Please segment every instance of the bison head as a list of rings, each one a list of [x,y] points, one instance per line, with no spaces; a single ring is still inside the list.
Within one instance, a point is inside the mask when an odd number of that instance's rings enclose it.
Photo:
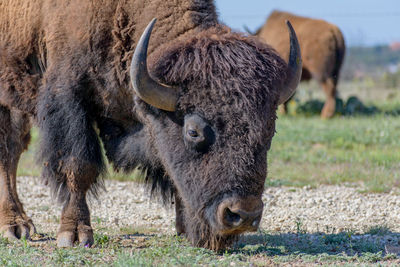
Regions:
[[[267,172],[267,154],[275,129],[276,109],[278,104],[287,100],[293,93],[299,81],[301,70],[301,60],[299,46],[294,32],[288,22],[291,39],[291,54],[288,66],[270,47],[260,43],[255,39],[232,33],[226,27],[220,26],[206,30],[191,38],[176,42],[152,55],[152,76],[147,69],[147,48],[155,19],[145,30],[136,48],[131,65],[131,79],[136,99],[136,109],[142,116],[143,124],[148,128],[152,149],[183,204],[183,223],[187,237],[196,245],[216,249],[225,248],[240,232],[257,230],[262,214],[263,204],[261,199]],[[158,77],[160,81],[155,81],[151,76]]]

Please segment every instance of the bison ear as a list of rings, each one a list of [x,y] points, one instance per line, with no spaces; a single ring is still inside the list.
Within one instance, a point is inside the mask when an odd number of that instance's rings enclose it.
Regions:
[[[278,104],[282,104],[286,102],[294,93],[299,83],[301,77],[302,69],[302,61],[300,48],[296,34],[290,22],[286,21],[289,30],[290,36],[290,54],[288,64],[286,79],[280,91],[280,95],[279,99]]]
[[[148,72],[147,63],[147,53],[149,41],[153,27],[156,21],[155,17],[148,25],[144,31],[136,47],[131,63],[130,74],[132,85],[136,95],[145,102],[157,108],[168,111],[175,111],[178,95],[178,91],[171,87],[158,83],[152,78]]]

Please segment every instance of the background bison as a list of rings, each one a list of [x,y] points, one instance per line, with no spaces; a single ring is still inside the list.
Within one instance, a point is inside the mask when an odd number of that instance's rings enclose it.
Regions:
[[[308,80],[312,78],[318,81],[324,90],[326,97],[326,101],[320,116],[324,118],[328,118],[333,116],[335,111],[335,100],[337,92],[336,88],[338,83],[340,68],[341,68],[345,52],[345,45],[343,36],[338,27],[322,20],[312,19],[294,15],[286,12],[273,11],[264,25],[254,34],[276,49],[283,58],[287,59],[289,55],[289,42],[285,27],[282,26],[286,20],[290,20],[298,36],[303,58],[303,67],[301,80]]]
[[[0,213],[0,225],[3,235],[9,238],[29,237],[29,232],[35,230],[32,222],[25,213],[16,191],[16,170],[19,157],[28,144],[31,121],[38,125],[41,133],[40,160],[43,164],[43,177],[63,205],[57,240],[58,246],[72,246],[76,240],[82,245],[92,245],[93,237],[86,197],[88,190],[95,194],[101,185],[99,177],[105,174],[105,165],[99,142],[104,144],[107,158],[116,170],[130,171],[139,166],[147,169],[147,181],[167,199],[175,196],[178,233],[185,234],[194,245],[217,249],[223,248],[244,231],[257,229],[263,209],[261,198],[267,171],[266,157],[275,129],[276,107],[293,94],[301,75],[301,61],[299,47],[293,29],[290,28],[291,43],[289,64],[285,63],[271,48],[254,39],[233,33],[218,22],[213,2],[188,0],[174,1],[93,1],[83,0],[61,1],[39,0],[35,1],[7,0],[0,3],[0,188],[1,192]],[[149,48],[149,72],[147,68],[147,48],[154,21],[145,29],[146,25],[154,17],[160,19],[153,32]]]

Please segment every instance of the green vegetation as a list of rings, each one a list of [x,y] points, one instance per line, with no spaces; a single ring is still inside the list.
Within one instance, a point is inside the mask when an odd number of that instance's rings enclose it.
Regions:
[[[376,233],[368,232],[363,234],[347,231],[334,234],[324,233],[318,233],[310,234],[301,229],[295,233],[276,233],[260,232],[245,236],[231,249],[217,253],[209,250],[190,246],[184,239],[174,236],[157,235],[153,233],[135,233],[111,236],[105,235],[95,235],[95,246],[90,249],[79,247],[67,249],[60,249],[55,246],[55,242],[42,237],[34,241],[10,242],[4,239],[0,239],[0,266],[36,266],[39,262],[43,266],[73,266],[77,265],[98,266],[247,266],[268,266],[272,264],[294,263],[311,264],[329,264],[346,265],[361,264],[366,265],[378,262],[383,265],[400,264],[397,256],[393,254],[384,254],[384,237],[380,230]],[[387,231],[396,239],[400,239],[400,237]],[[380,229],[379,225],[374,229]]]
[[[31,141],[27,151],[24,152],[21,157],[19,162],[17,174],[19,176],[40,176],[40,165],[39,167],[36,161],[36,156],[38,152],[39,145],[38,138],[38,131],[35,127],[31,131]]]
[[[400,175],[400,117],[378,115],[371,117],[338,117],[325,121],[317,117],[306,118],[302,117],[289,117],[281,116],[277,123],[277,133],[273,140],[272,148],[268,156],[269,174],[268,185],[284,185],[297,186],[327,184],[357,183],[362,182],[368,191],[377,192],[387,191],[394,187],[398,187]]]

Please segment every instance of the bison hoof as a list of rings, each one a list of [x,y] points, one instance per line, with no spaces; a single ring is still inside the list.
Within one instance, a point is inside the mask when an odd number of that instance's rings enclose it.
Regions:
[[[29,240],[31,235],[35,234],[36,233],[36,229],[32,222],[30,220],[28,221],[23,221],[1,226],[0,228],[0,232],[4,238],[6,238],[11,241],[11,240],[24,239]]]
[[[58,234],[57,239],[57,246],[60,247],[73,247],[73,245],[75,241],[75,234],[74,232],[66,231]]]
[[[90,226],[84,226],[86,225],[82,226],[78,226],[76,230],[59,232],[57,236],[57,246],[60,247],[73,247],[75,241],[78,241],[80,246],[87,247],[91,247],[94,243],[93,232]]]
[[[78,237],[80,246],[89,247],[90,247],[94,244],[93,231],[91,227],[89,226],[84,225],[80,225],[79,227],[78,225]]]

